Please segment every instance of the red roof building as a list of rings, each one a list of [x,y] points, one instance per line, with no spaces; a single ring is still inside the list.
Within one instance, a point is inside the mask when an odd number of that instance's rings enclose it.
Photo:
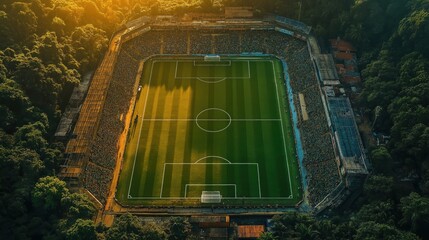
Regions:
[[[238,226],[238,235],[239,239],[255,239],[259,238],[264,231],[264,225],[240,225],[242,226]]]
[[[330,42],[331,47],[334,51],[347,52],[356,52],[356,50],[352,45],[352,44],[346,41],[342,40],[338,38],[337,39],[333,39],[329,40]]]

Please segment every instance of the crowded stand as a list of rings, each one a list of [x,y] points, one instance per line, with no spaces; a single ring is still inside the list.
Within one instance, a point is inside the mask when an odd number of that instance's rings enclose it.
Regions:
[[[301,120],[299,124],[304,152],[304,166],[307,172],[307,179],[309,196],[309,200],[312,205],[316,205],[336,187],[340,182],[340,178],[335,161],[335,155],[330,132],[324,110],[318,83],[314,72],[309,54],[305,43],[300,41],[291,41],[293,42],[286,51],[285,58],[287,63],[294,95],[300,93],[304,94],[309,120],[305,121]],[[299,98],[294,96],[296,109],[300,109]]]
[[[143,59],[143,56],[148,57],[156,54],[160,54],[161,44],[161,36],[163,33],[166,37],[168,34],[158,31],[150,31],[146,33],[127,42],[122,45],[122,51],[126,51],[131,57],[139,61]],[[126,65],[123,71],[128,70]],[[173,36],[167,36],[171,38]],[[118,66],[115,67],[118,68]]]
[[[240,41],[239,43],[240,35],[236,32],[224,32],[219,34],[213,35],[216,37],[214,38],[215,44],[215,50],[216,54],[236,54],[240,53],[239,48],[236,46],[240,46]]]
[[[89,155],[90,169],[100,168],[105,170],[110,168],[110,171],[92,171],[87,169],[85,185],[101,202],[107,195],[110,185],[110,181],[104,181],[104,179],[111,179],[113,170],[115,166],[117,157],[117,146],[119,137],[124,128],[124,123],[120,119],[122,114],[127,112],[129,107],[136,75],[139,67],[139,62],[131,57],[127,51],[122,51],[119,55],[113,74],[111,84],[106,99],[95,140],[91,146]]]
[[[110,183],[112,179],[112,169],[106,168],[101,167],[91,162],[89,162],[86,167],[85,172],[85,188],[89,190],[100,202],[105,203],[108,192],[110,187]]]
[[[256,31],[258,32],[250,31],[244,31],[242,35],[241,48],[243,52],[248,52],[246,53],[255,52],[264,52],[265,46],[265,38],[268,37],[267,33],[263,31]]]
[[[192,33],[191,31],[191,54],[208,54],[213,53],[212,50],[212,36],[210,33],[206,32],[193,31]]]
[[[163,33],[164,53],[165,54],[186,54],[187,52],[187,42],[188,36],[186,32],[182,31],[169,31],[164,34]]]
[[[222,30],[202,31],[191,30],[185,31],[163,31],[151,30],[151,31],[136,37],[121,45],[122,50],[119,54],[96,137],[91,147],[90,162],[86,170],[85,184],[87,189],[103,202],[108,194],[112,173],[116,163],[118,149],[116,145],[125,125],[120,116],[128,111],[135,81],[140,61],[154,54],[160,54],[162,48],[164,54],[212,54],[234,54],[255,52],[273,54],[286,61],[288,69],[296,107],[300,116],[300,111],[298,94],[303,93],[308,111],[309,120],[305,121],[299,116],[299,127],[302,139],[304,154],[303,164],[306,170],[310,204],[315,206],[339,184],[340,178],[335,161],[335,155],[318,84],[307,47],[306,42],[272,30],[257,31],[243,30],[228,31]]]

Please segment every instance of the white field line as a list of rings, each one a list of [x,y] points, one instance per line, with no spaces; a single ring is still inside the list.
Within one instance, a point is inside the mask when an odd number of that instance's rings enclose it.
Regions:
[[[196,164],[203,160],[210,158],[214,158],[221,159],[227,163],[231,164],[232,162],[225,158],[224,157],[212,155],[213,156],[209,156],[203,157],[194,162]]]
[[[142,126],[143,126],[145,112],[149,94],[150,89],[150,85],[152,78],[153,69],[154,65],[154,62],[152,62],[152,63],[149,80],[148,85],[148,89],[146,95],[146,97],[143,110],[142,118],[140,126],[139,134],[138,138],[137,143],[133,165],[129,186],[128,193],[128,197],[131,198],[130,193],[131,188],[132,184],[135,167],[136,160],[139,147],[142,130]]]
[[[165,172],[166,164],[164,163],[163,171],[162,180],[160,192],[160,197],[158,198],[162,198],[163,188],[164,180],[165,176]]]
[[[176,61],[175,73],[174,77],[175,75],[175,80],[177,78],[178,66],[178,61]]]
[[[257,166],[258,180],[259,194],[259,198],[261,198],[262,197],[261,192],[260,178],[259,165],[257,162]]]
[[[250,70],[250,62],[248,59],[247,63],[248,69],[248,77],[250,80],[251,75]]]
[[[291,176],[289,165],[288,161],[289,162],[287,154],[286,145],[286,141],[284,133],[284,130],[283,121],[281,121],[282,132],[284,147],[284,151],[286,159],[286,162],[288,170],[290,190],[290,195],[293,199],[293,193],[292,189]],[[271,62],[273,70],[274,79],[274,83],[276,87],[276,91],[278,104],[278,108],[280,116],[281,118],[281,110],[280,105],[279,94],[277,84],[277,78],[274,66],[274,62],[272,60]]]
[[[193,66],[200,67],[202,67],[209,66],[207,67],[216,66],[214,67],[219,66],[228,66],[228,67],[232,66],[232,60],[222,60],[219,62],[229,62],[226,64],[198,64],[198,63],[195,59],[193,62]],[[208,62],[203,60],[204,61],[198,61],[201,62]]]
[[[185,119],[187,118],[179,119],[160,119],[154,118],[156,119],[144,119],[144,121],[169,121],[167,122],[176,121],[191,121],[189,122],[198,121],[214,121],[212,122],[221,121],[228,121],[247,122],[274,122],[283,121],[280,119]]]
[[[166,165],[255,165],[256,167],[258,178],[258,186],[259,198],[258,197],[254,197],[248,198],[250,197],[245,197],[245,199],[265,199],[266,198],[262,198],[261,193],[260,178],[259,167],[259,163],[198,163],[198,160],[197,162],[191,163],[164,163],[162,179],[162,182],[160,192],[160,196],[158,197],[131,197],[134,199],[161,199],[159,198],[166,199],[193,199],[191,198],[187,198],[186,195],[186,190],[185,193],[185,197],[179,197],[181,198],[173,197],[162,197],[164,181],[165,175]],[[187,184],[184,186],[189,185],[195,185],[193,184]],[[288,199],[286,198],[279,198],[282,199]],[[219,184],[213,184],[216,185],[221,185]],[[211,185],[209,184],[204,184],[207,185]],[[194,198],[197,199],[201,199],[199,198]],[[240,199],[238,198],[236,197],[236,199]],[[223,199],[227,199],[229,198],[225,198]],[[233,199],[235,198],[231,198],[229,199]],[[129,198],[131,198],[130,195]]]
[[[229,197],[222,197],[222,199],[231,200],[283,200],[292,199],[292,197],[239,197],[235,198]],[[198,200],[201,198],[199,197],[162,197],[161,200]],[[144,200],[160,200],[160,199],[159,197],[130,197],[127,199]]]
[[[217,80],[221,79],[221,81],[229,79],[250,79],[251,75],[250,70],[250,61],[248,60],[245,61],[241,60],[229,60],[231,63],[230,67],[231,65],[232,67],[232,61],[237,62],[247,62],[247,67],[248,75],[243,77],[202,77],[198,76],[192,77],[178,77],[177,74],[178,70],[178,66],[180,62],[187,62],[185,61],[174,61],[176,62],[176,66],[174,78],[177,79],[196,79],[201,81],[205,79],[213,79]],[[165,61],[166,62],[173,62],[171,61]],[[195,63],[194,62],[194,66],[199,67],[195,65]],[[218,65],[213,65],[216,66],[220,66]],[[163,61],[159,61],[159,62],[163,62]],[[203,66],[207,66],[209,65],[205,65]]]

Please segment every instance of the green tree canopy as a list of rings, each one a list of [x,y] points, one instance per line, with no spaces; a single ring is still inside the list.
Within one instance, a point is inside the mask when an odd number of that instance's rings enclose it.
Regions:
[[[379,173],[390,175],[392,173],[393,167],[393,161],[391,156],[390,153],[386,147],[382,146],[371,151],[371,156],[372,164],[375,170]]]
[[[106,33],[101,29],[97,28],[90,24],[84,26],[76,28],[73,32],[71,36],[72,44],[76,52],[76,59],[81,63],[81,67],[86,71],[88,67],[95,67],[92,65],[90,66],[91,62],[93,64],[97,62],[97,60],[102,52],[106,49],[108,41],[106,37]],[[88,54],[88,49],[91,49],[90,54]]]
[[[393,240],[418,240],[419,238],[414,234],[407,232],[403,232],[390,225],[373,222],[365,222],[360,225],[354,238],[354,239],[359,240],[363,239],[368,240],[376,240],[380,239]]]
[[[55,177],[49,176],[39,179],[34,188],[32,192],[32,201],[35,207],[44,210],[45,213],[58,213],[61,209],[61,200],[69,195],[69,191],[66,186],[66,183],[62,181]]]
[[[385,200],[391,198],[392,196],[394,181],[393,177],[388,177],[381,175],[371,175],[367,180],[364,186],[364,191],[365,193],[368,197],[369,198],[373,200]]]
[[[361,208],[356,214],[353,220],[358,224],[364,222],[368,222],[372,221],[377,223],[390,225],[394,225],[396,221],[395,216],[394,205],[392,202],[388,201],[386,202],[372,202],[368,204],[361,207]]]
[[[95,226],[93,221],[91,220],[77,219],[75,223],[66,231],[66,239],[69,240],[81,239],[90,240],[97,240],[97,234]]]
[[[127,239],[132,240],[143,239],[144,232],[143,227],[139,219],[131,214],[127,213],[122,215],[117,218],[113,224],[108,230],[106,233],[106,240]]]
[[[191,226],[189,222],[185,219],[181,217],[173,217],[169,220],[167,228],[168,238],[170,240],[175,240],[186,239],[189,234],[190,234],[191,230]]]
[[[427,230],[429,227],[429,198],[423,197],[417,193],[413,192],[409,196],[402,198],[400,206],[403,217],[400,222],[403,225],[410,225],[412,230],[417,233],[423,234],[427,237],[429,237]]]
[[[77,193],[71,193],[73,194],[68,194],[61,199],[61,206],[63,209],[64,215],[69,219],[79,219],[77,218],[89,219],[93,217],[96,212],[96,208],[92,202],[90,201],[86,195]]]

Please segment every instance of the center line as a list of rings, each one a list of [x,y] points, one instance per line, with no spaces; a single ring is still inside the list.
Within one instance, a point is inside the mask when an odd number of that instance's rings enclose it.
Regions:
[[[277,121],[281,121],[281,119],[144,119],[144,121],[251,121],[258,121],[262,122],[265,121],[270,122]]]

